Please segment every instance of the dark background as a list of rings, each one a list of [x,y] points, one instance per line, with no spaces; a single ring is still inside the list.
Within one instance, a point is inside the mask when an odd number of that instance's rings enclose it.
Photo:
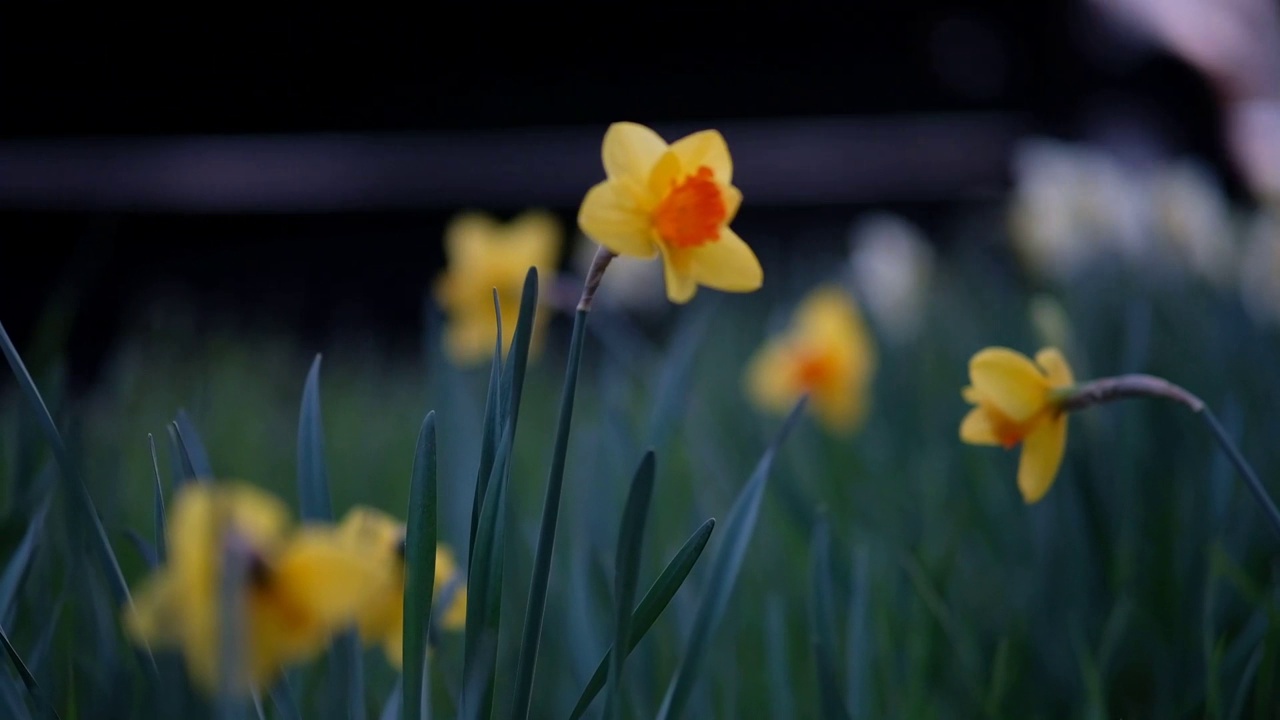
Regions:
[[[864,2],[772,12],[717,9],[616,8],[585,10],[452,4],[401,16],[349,9],[343,14],[236,12],[179,15],[162,9],[131,17],[52,4],[0,22],[0,185],[21,189],[20,169],[6,158],[66,147],[61,173],[93,144],[193,136],[325,134],[415,134],[440,140],[482,131],[571,127],[595,144],[612,120],[701,125],[794,118],[888,118],[976,112],[1005,120],[1021,131],[1071,139],[1126,138],[1135,127],[1171,152],[1205,156],[1227,177],[1211,95],[1199,76],[1166,54],[1126,44],[1080,2]],[[64,329],[74,376],[89,377],[121,328],[154,298],[181,298],[202,310],[243,323],[277,315],[308,338],[330,333],[340,319],[386,337],[412,336],[420,326],[424,289],[441,262],[439,232],[461,204],[508,214],[518,211],[494,187],[442,199],[425,194],[382,206],[278,208],[191,210],[136,201],[107,207],[53,191],[0,196],[0,318],[23,350],[55,297],[73,299],[76,312]],[[744,209],[742,218],[768,243],[797,224],[846,223],[858,210],[888,205],[926,224],[949,209],[936,195],[930,198],[885,197]],[[1007,156],[972,157],[978,175],[1007,168]],[[569,225],[575,209],[571,203],[551,202]],[[911,138],[885,153],[911,151]],[[971,189],[957,182],[957,200]]]

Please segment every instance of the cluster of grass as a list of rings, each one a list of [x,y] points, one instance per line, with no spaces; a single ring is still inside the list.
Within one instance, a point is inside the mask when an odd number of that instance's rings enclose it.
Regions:
[[[352,345],[300,349],[282,336],[136,336],[125,340],[96,388],[85,397],[66,398],[55,364],[34,371],[66,449],[61,456],[19,381],[0,384],[0,559],[0,622],[12,662],[0,674],[0,712],[8,717],[134,717],[156,712],[158,687],[191,709],[176,658],[148,658],[120,630],[121,591],[145,573],[156,523],[155,495],[205,461],[216,476],[245,478],[290,498],[322,467],[334,515],[355,503],[374,504],[422,529],[410,512],[411,478],[424,476],[423,416],[434,410],[435,529],[430,533],[471,561],[468,631],[441,637],[429,660],[429,706],[438,716],[568,717],[615,639],[633,637],[638,625],[616,608],[636,605],[674,559],[695,560],[662,613],[634,619],[653,623],[586,716],[617,710],[623,717],[1268,717],[1280,701],[1280,631],[1275,537],[1209,435],[1185,409],[1151,400],[1097,408],[1073,416],[1064,469],[1046,500],[1026,507],[1014,487],[1016,455],[959,443],[967,358],[988,344],[1033,351],[1042,344],[1027,317],[1029,291],[986,250],[967,246],[944,258],[917,341],[881,347],[870,419],[855,437],[835,437],[803,419],[766,467],[780,424],[753,411],[741,391],[741,367],[811,281],[774,283],[752,296],[701,296],[658,336],[586,331],[553,553],[547,554],[543,502],[556,449],[569,331],[559,324],[519,379],[449,366],[429,333],[422,358],[390,359]],[[1101,266],[1057,291],[1071,329],[1065,351],[1080,379],[1131,371],[1158,374],[1191,389],[1213,407],[1268,485],[1280,470],[1279,339],[1250,321],[1235,298],[1185,279],[1147,278]],[[404,682],[376,652],[335,653],[290,673],[290,688],[262,700],[266,717],[393,717]],[[540,581],[547,591],[535,673],[530,673],[528,603]],[[300,412],[304,381],[317,350],[325,356]],[[520,421],[506,447],[503,429],[515,401]],[[598,309],[590,326],[623,321]]]

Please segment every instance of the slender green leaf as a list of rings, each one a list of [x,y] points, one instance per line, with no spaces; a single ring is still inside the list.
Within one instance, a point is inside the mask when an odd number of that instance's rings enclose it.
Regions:
[[[575,316],[548,479],[532,573],[516,676],[512,714],[513,720],[522,720],[528,716],[541,633],[545,615],[547,594],[562,493],[565,467],[579,369],[588,315],[587,311],[579,310]]]
[[[118,605],[132,605],[131,596],[105,530],[87,489],[80,476],[78,466],[74,463],[46,405],[2,324],[0,324],[0,348],[9,364],[27,401],[36,414],[47,441],[51,445],[54,455],[74,502],[93,530],[92,537],[94,550],[107,577]]]
[[[667,565],[656,581],[652,584],[633,614],[630,624],[630,641],[626,652],[631,653],[671,601],[700,557],[715,527],[715,519],[708,519],[690,537]],[[570,716],[570,720],[576,720],[584,714],[593,700],[606,683],[613,653],[612,646],[599,663],[583,691]]]
[[[305,381],[300,410],[297,453],[300,517],[305,521],[329,522],[334,519],[324,454],[324,441],[319,390],[319,375],[322,355],[316,354]]]
[[[468,550],[468,563],[475,544],[475,536],[484,498],[496,453],[496,444],[500,438],[501,424],[498,414],[498,397],[502,364],[502,346],[503,330],[501,313],[497,290],[493,289],[493,298],[496,326],[495,346],[492,360],[483,421],[480,457],[473,500]]]
[[[45,696],[36,681],[19,654],[11,643],[4,629],[0,626],[0,639],[11,662],[35,702],[54,718],[59,717],[50,699]]]
[[[830,552],[830,532],[827,519],[824,515],[819,518],[814,530],[812,545],[811,568],[810,624],[811,642],[815,656],[816,680],[823,717],[832,719],[849,718],[849,712],[840,694],[835,649],[832,639],[835,634]]]
[[[397,677],[393,690],[385,700],[381,711],[379,715],[379,720],[401,720],[402,714],[402,708],[404,700],[404,681],[403,674]]]
[[[282,720],[302,720],[301,712],[291,684],[286,674],[271,688],[270,697],[277,716]]]
[[[186,410],[180,409],[177,414],[174,422],[177,431],[177,435],[182,447],[193,478],[205,480],[210,480],[216,477],[210,462],[209,456],[199,433]]]
[[[319,382],[322,355],[316,354],[305,381],[300,405],[297,448],[299,513],[304,522],[328,522],[334,519],[324,451],[324,439]],[[360,641],[354,630],[345,630],[335,638],[329,651],[330,699],[329,710],[337,716],[361,720],[365,717],[363,657]]]
[[[437,454],[435,413],[428,412],[419,433],[411,478],[405,546],[405,580],[403,642],[403,701],[402,716],[408,720],[420,720],[429,687],[424,685],[424,667],[432,607],[437,539]]]
[[[464,647],[463,694],[459,701],[459,718],[488,718],[491,712],[501,605],[501,593],[506,527],[506,494],[513,426],[508,422],[499,445],[477,530],[476,543],[468,575],[468,609],[466,620]]]
[[[136,550],[148,568],[153,569],[159,565],[159,559],[155,548],[152,543],[145,539],[137,532],[129,528],[125,533],[126,538],[134,544]]]
[[[522,291],[521,300],[511,347],[503,368],[499,398],[499,415],[504,423],[509,423],[514,430],[516,425],[522,397],[524,379],[527,366],[529,348],[532,338],[533,322],[537,307],[539,280],[536,268],[530,267],[526,275]]]
[[[708,653],[711,637],[723,616],[737,578],[754,528],[767,479],[776,451],[797,421],[806,403],[806,399],[801,399],[786,419],[774,439],[765,451],[751,477],[738,496],[726,522],[723,541],[715,556],[706,593],[697,611],[690,636],[675,675],[669,685],[657,717],[664,720],[680,717]]]
[[[0,620],[8,621],[16,605],[16,599],[22,583],[35,551],[43,534],[47,514],[51,500],[51,496],[45,499],[32,517],[22,539],[0,575]]]
[[[153,509],[154,521],[154,545],[156,558],[158,563],[164,563],[167,555],[166,530],[166,514],[163,493],[162,482],[159,469],[154,437],[148,432],[148,439],[154,474],[154,505]]]
[[[660,372],[654,397],[649,424],[650,443],[656,447],[662,447],[677,427],[688,400],[697,351],[702,344],[700,340],[705,334],[714,308],[704,306],[699,313],[682,323],[669,344],[670,350]]]
[[[631,620],[645,528],[655,479],[654,454],[651,450],[645,453],[633,479],[625,507],[620,529],[615,562],[615,628],[614,647],[628,646],[631,635]],[[609,720],[620,716],[622,674],[627,653],[613,653],[606,692],[604,717]]]
[[[170,456],[171,460],[172,484],[175,490],[179,489],[182,485],[195,479],[195,472],[191,464],[178,429],[177,422],[172,422],[166,427],[169,440]]]

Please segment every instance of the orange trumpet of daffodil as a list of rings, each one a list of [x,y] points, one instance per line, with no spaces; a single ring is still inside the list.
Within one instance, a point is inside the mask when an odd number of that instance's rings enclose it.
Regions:
[[[802,395],[809,394],[812,412],[826,428],[837,433],[853,432],[862,421],[869,405],[870,380],[877,362],[875,348],[853,298],[843,289],[833,285],[818,288],[809,294],[796,310],[789,329],[763,346],[750,361],[746,373],[746,388],[752,400],[766,411],[784,415]]]
[[[970,385],[961,391],[965,400],[975,406],[963,419],[959,433],[964,442],[977,445],[997,445],[1008,449],[1022,443],[1017,482],[1025,503],[1039,502],[1052,486],[1064,455],[1067,433],[1067,412],[1062,406],[1066,393],[1075,383],[1071,369],[1061,352],[1053,347],[1038,351],[1034,362],[1022,354],[1006,348],[993,347],[980,350],[969,362]]]
[[[733,165],[726,142],[717,130],[700,131],[669,144],[650,128],[631,122],[612,123],[604,136],[602,156],[607,179],[592,187],[581,204],[578,221],[584,233],[614,254],[649,259],[661,254],[668,298],[672,303],[685,304],[695,295],[698,285],[729,292],[752,292],[763,283],[763,271],[752,249],[729,226],[738,210],[743,195],[732,183]]]

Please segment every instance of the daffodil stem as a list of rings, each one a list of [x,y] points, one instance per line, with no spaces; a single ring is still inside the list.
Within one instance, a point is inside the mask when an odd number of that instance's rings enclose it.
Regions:
[[[1262,507],[1274,530],[1280,535],[1280,512],[1259,478],[1213,413],[1201,399],[1185,389],[1159,377],[1141,374],[1132,374],[1094,380],[1063,390],[1061,406],[1064,411],[1075,411],[1116,400],[1140,397],[1158,397],[1178,402],[1203,418],[1215,438],[1245,482],[1250,492]]]
[[[586,275],[581,296],[577,308],[580,312],[590,312],[596,292],[607,267],[616,254],[603,246],[600,246]]]

